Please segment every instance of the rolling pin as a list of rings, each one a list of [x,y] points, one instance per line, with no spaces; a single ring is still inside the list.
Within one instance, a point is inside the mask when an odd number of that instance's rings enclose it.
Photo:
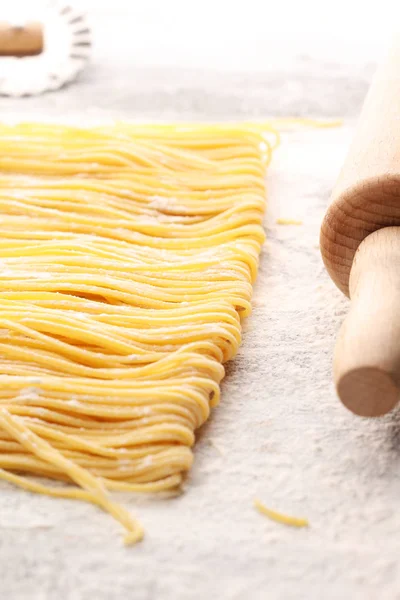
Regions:
[[[41,24],[36,22],[29,22],[23,25],[14,25],[8,22],[0,21],[0,56],[13,56],[17,57],[32,56],[40,54],[43,50],[44,43],[43,40],[43,28]]]
[[[380,416],[391,410],[398,402],[400,395],[400,39],[392,47],[386,59],[378,69],[365,100],[354,139],[332,195],[331,203],[321,226],[320,246],[325,265],[334,282],[351,300],[351,307],[339,333],[334,354],[334,378],[339,397],[350,410],[361,416]]]

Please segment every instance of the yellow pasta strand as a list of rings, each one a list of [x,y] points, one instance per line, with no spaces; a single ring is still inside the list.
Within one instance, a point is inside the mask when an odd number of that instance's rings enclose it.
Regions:
[[[277,224],[282,225],[302,225],[303,223],[303,221],[298,219],[290,218],[278,218],[276,221]]]
[[[262,224],[266,198],[265,171],[280,137],[271,123],[218,124],[138,125],[120,123],[88,129],[49,124],[0,125],[0,477],[27,490],[59,497],[87,500],[110,512],[125,529],[128,544],[142,539],[143,527],[110,497],[115,491],[156,493],[177,490],[192,464],[195,432],[207,419],[219,400],[225,362],[235,357],[241,338],[241,320],[250,313],[252,289],[264,236]],[[30,474],[63,482],[56,485],[38,483]]]
[[[274,521],[286,525],[300,528],[303,527],[308,527],[309,523],[307,519],[294,517],[280,513],[271,509],[267,507],[259,500],[255,498],[254,503],[255,508],[262,514]]]

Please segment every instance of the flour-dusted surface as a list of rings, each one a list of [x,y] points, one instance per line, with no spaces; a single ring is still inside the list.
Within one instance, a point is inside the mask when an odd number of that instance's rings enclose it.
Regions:
[[[173,499],[149,499],[126,496],[126,504],[143,520],[147,536],[142,544],[124,549],[118,525],[107,515],[87,504],[32,495],[2,483],[0,487],[0,597],[42,600],[58,597],[68,600],[132,598],[136,600],[224,598],[228,599],[317,598],[396,598],[400,587],[400,575],[397,569],[400,519],[399,432],[395,414],[378,421],[360,420],[345,411],[335,397],[331,382],[331,359],[335,333],[345,313],[347,304],[333,287],[323,270],[317,247],[318,229],[331,187],[351,135],[351,127],[334,130],[317,130],[286,134],[269,174],[268,240],[263,253],[254,299],[254,313],[245,326],[244,343],[236,360],[228,366],[222,402],[198,436],[195,464],[183,496]],[[251,503],[256,495],[271,507],[310,519],[310,529],[296,530],[268,521],[256,512]],[[303,226],[279,226],[274,223],[278,216],[302,218]]]
[[[335,396],[330,373],[335,335],[348,307],[322,268],[318,247],[318,230],[334,182],[352,135],[354,122],[352,118],[341,129],[300,131],[285,134],[268,175],[269,209],[266,221],[268,236],[255,289],[253,314],[245,326],[244,341],[237,359],[228,366],[221,403],[198,435],[194,465],[183,496],[168,499],[125,496],[126,505],[142,520],[147,532],[142,544],[125,549],[118,526],[109,516],[89,505],[29,494],[4,483],[0,484],[0,598],[15,600],[204,600],[276,600],[313,599],[392,600],[400,597],[400,572],[398,568],[400,519],[400,420],[397,413],[375,421],[358,419],[345,410]],[[175,71],[171,80],[160,72],[127,78],[123,66],[115,64],[115,69],[95,64],[78,85],[56,95],[16,102],[0,98],[1,118],[14,115],[66,117],[70,112],[86,122],[89,116],[198,119],[290,114],[324,116],[341,113],[353,117],[359,109],[371,69],[368,65],[349,71],[337,64],[330,80],[325,64],[310,59],[303,71],[277,68],[270,88],[267,76],[247,75],[245,88],[239,75],[225,75],[230,85],[220,85],[217,75],[205,75],[202,89],[196,73]],[[254,510],[252,503],[255,496],[277,510],[309,519],[310,529],[293,529],[269,521]],[[276,225],[278,217],[301,218],[302,226]]]

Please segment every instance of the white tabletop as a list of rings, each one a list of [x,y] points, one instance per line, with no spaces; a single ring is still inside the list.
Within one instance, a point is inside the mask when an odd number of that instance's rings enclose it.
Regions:
[[[305,130],[285,134],[268,173],[269,207],[266,223],[268,238],[262,257],[254,299],[254,312],[245,325],[244,343],[236,360],[228,366],[221,403],[198,435],[194,466],[182,497],[171,499],[124,496],[125,504],[142,520],[147,532],[142,544],[125,549],[118,527],[108,515],[84,503],[51,499],[27,493],[5,484],[0,484],[0,597],[12,600],[120,600],[201,600],[208,598],[227,600],[296,600],[300,598],[393,599],[400,597],[400,572],[397,566],[400,547],[400,476],[399,413],[372,422],[350,415],[336,399],[331,376],[331,361],[335,335],[348,306],[324,272],[318,250],[318,230],[331,190],[351,138],[354,124],[373,69],[374,51],[349,60],[296,47],[285,55],[273,54],[274,42],[263,41],[266,60],[253,69],[245,62],[236,69],[220,63],[216,70],[195,60],[160,64],[160,41],[152,59],[141,63],[135,52],[146,40],[129,45],[123,2],[116,2],[113,30],[117,36],[110,52],[106,43],[106,12],[93,14],[100,31],[93,63],[74,86],[42,98],[14,100],[0,99],[0,115],[63,118],[73,116],[86,122],[92,118],[191,119],[263,118],[272,115],[345,116],[345,126],[330,130]],[[298,530],[274,523],[259,515],[251,505],[256,495],[272,508],[310,519],[310,528]],[[278,217],[300,218],[302,226],[277,225]],[[152,14],[135,7],[144,27]],[[165,36],[166,47],[172,48],[171,37]],[[161,18],[156,31],[163,31]]]

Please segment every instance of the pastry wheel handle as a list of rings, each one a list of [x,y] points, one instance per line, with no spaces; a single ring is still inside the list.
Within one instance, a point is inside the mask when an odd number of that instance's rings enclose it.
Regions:
[[[17,57],[34,56],[42,53],[44,46],[43,26],[38,22],[28,22],[24,24],[15,24],[3,21],[0,21],[0,57],[9,56]]]

